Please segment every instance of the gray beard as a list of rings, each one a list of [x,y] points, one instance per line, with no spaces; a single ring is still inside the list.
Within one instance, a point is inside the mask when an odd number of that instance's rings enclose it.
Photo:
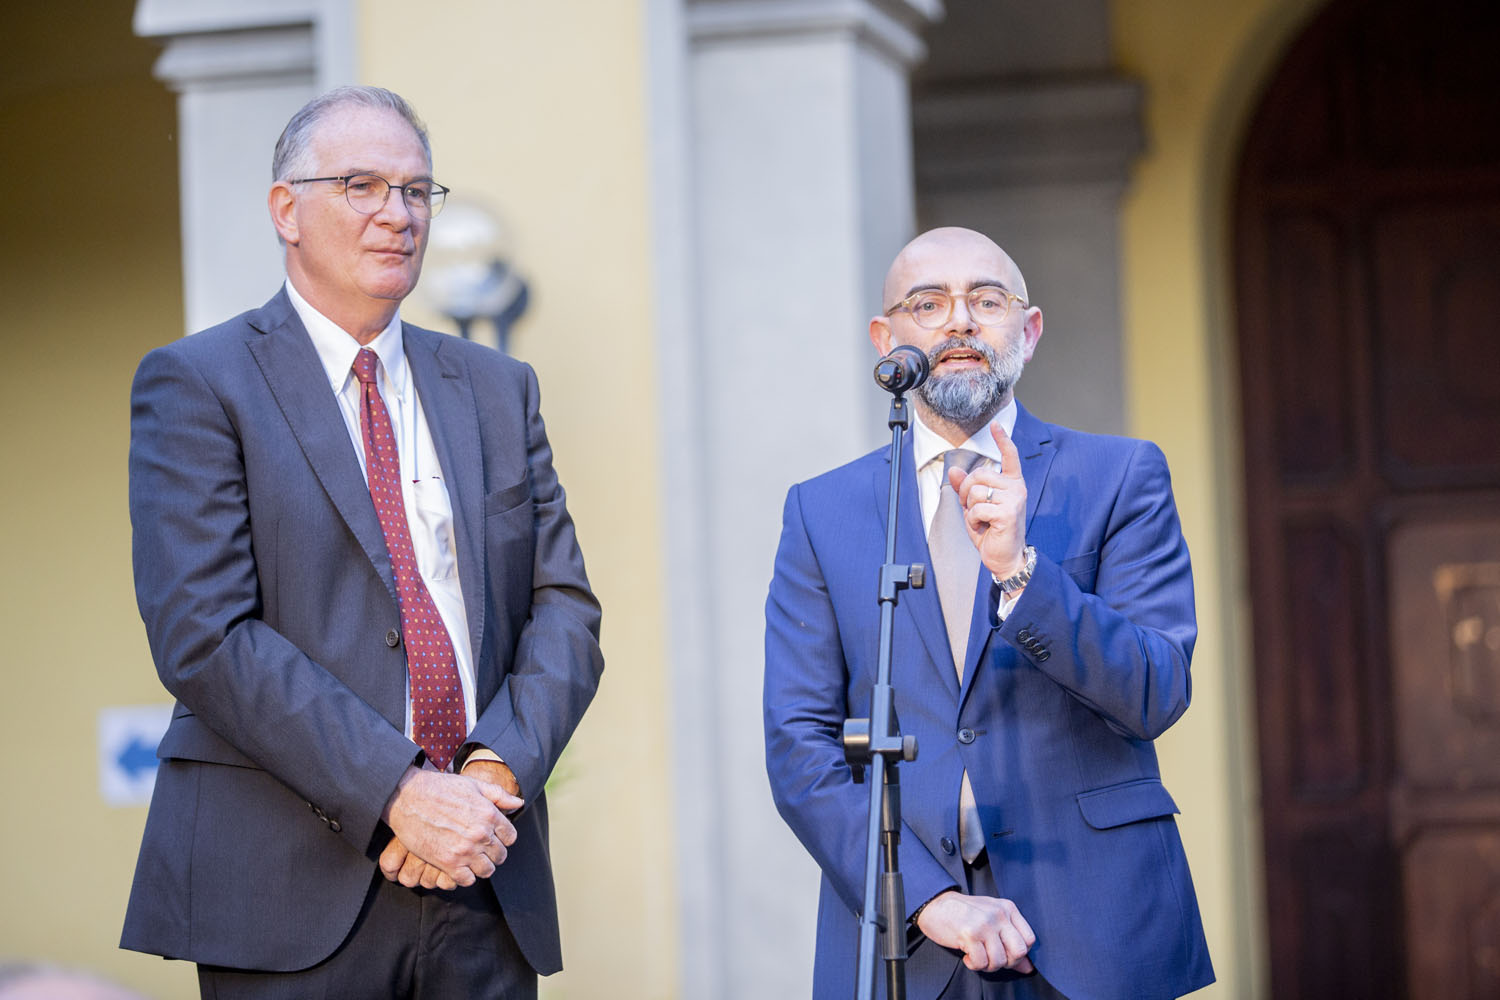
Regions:
[[[977,337],[951,338],[928,352],[929,361],[935,370],[939,355],[956,347],[972,350],[984,357],[987,367],[981,370],[930,377],[917,389],[918,396],[936,416],[960,426],[971,426],[985,422],[996,414],[1020,378],[1025,365],[1023,338],[1017,335],[998,351]]]

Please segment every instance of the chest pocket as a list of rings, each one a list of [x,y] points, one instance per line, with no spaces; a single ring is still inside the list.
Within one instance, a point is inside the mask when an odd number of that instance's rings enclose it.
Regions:
[[[525,478],[510,486],[485,496],[483,505],[484,513],[486,517],[507,512],[517,507],[530,496],[530,486],[529,479]]]

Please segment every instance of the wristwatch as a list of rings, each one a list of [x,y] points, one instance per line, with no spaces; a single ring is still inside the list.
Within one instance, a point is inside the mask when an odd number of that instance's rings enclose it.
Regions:
[[[1009,595],[1026,587],[1036,567],[1037,555],[1034,546],[1028,544],[1024,550],[1025,561],[1021,570],[1012,576],[1002,579],[995,577],[995,581],[1002,593]]]

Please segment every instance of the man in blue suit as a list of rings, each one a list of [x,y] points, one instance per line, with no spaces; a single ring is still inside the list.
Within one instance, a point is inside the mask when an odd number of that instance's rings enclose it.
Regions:
[[[140,363],[132,393],[130,492],[136,591],[158,673],[178,703],[158,752],[161,762],[123,930],[122,947],[198,962],[202,994],[219,997],[536,997],[536,978],[561,966],[543,785],[594,693],[600,676],[599,616],[553,464],[531,368],[488,348],[403,323],[398,308],[417,281],[430,226],[446,191],[434,181],[426,131],[404,99],[383,89],[342,87],[312,101],[291,119],[276,149],[268,207],[284,248],[288,282],[265,306],[153,351]]]
[[[903,813],[899,856],[913,947],[906,974],[911,997],[1115,1000],[1177,997],[1214,981],[1190,876],[1152,743],[1188,708],[1190,656],[1196,633],[1190,566],[1161,450],[1146,442],[1087,434],[1044,423],[1016,404],[1012,391],[1043,332],[1041,310],[1029,303],[1021,271],[1001,248],[979,233],[953,227],[924,233],[901,250],[885,279],[883,312],[870,322],[870,337],[880,355],[906,343],[928,354],[932,374],[916,393],[898,516],[897,562],[928,565],[927,586],[902,593],[895,619],[892,677],[901,732],[918,738],[917,761],[902,765]],[[840,740],[843,719],[868,714],[879,639],[878,579],[888,519],[889,458],[885,448],[790,489],[767,607],[764,709],[769,777],[779,811],[822,869],[814,996],[841,999],[853,995],[864,872],[868,792],[853,783]]]

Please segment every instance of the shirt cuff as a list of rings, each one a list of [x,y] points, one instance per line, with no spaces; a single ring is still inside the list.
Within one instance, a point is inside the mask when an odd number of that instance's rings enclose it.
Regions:
[[[997,608],[997,617],[1002,623],[1014,609],[1024,592],[1024,588],[1010,595],[1001,594]]]
[[[483,760],[505,763],[504,759],[500,757],[493,751],[485,745],[475,742],[470,742],[462,745],[457,752],[453,764],[453,773],[461,773],[463,769],[470,761]]]

